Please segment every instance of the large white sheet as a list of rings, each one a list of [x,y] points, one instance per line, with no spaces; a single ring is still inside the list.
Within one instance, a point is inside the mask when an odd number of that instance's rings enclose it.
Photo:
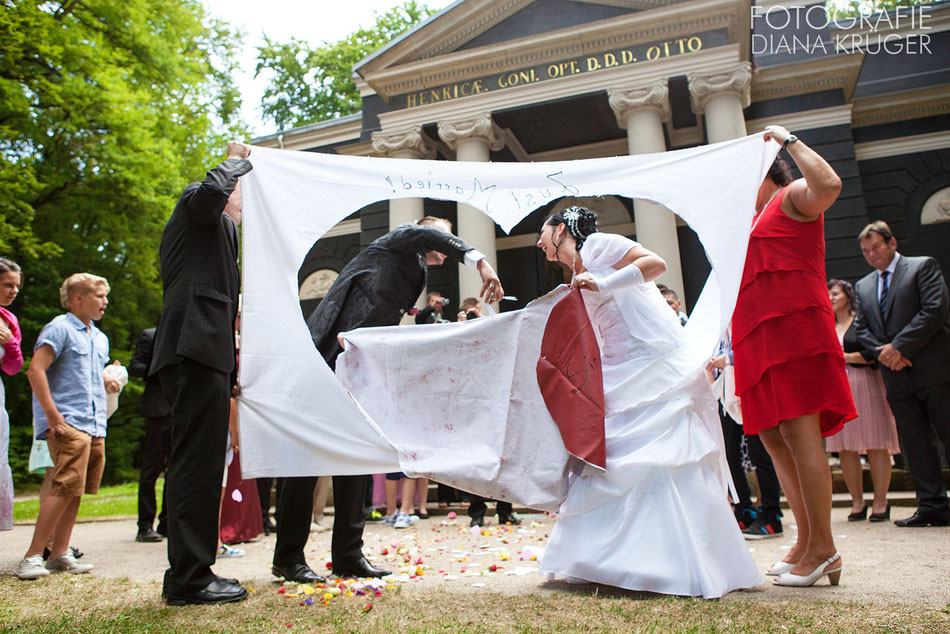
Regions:
[[[344,334],[347,349],[336,361],[337,376],[356,398],[398,451],[402,471],[411,476],[429,476],[467,492],[555,512],[566,495],[569,457],[557,425],[548,412],[539,387],[536,370],[546,324],[553,306],[568,293],[564,286],[518,310],[467,322],[451,324],[362,328]]]
[[[397,449],[353,401],[314,348],[298,304],[297,272],[314,241],[346,216],[375,201],[406,197],[424,197],[464,202],[482,210],[507,232],[536,207],[560,196],[617,195],[656,201],[680,215],[699,236],[713,270],[686,328],[691,361],[698,367],[709,357],[732,314],[740,281],[757,190],[779,147],[754,135],[742,139],[673,152],[578,161],[522,164],[474,163],[349,157],[255,147],[250,157],[255,169],[243,178],[244,214],[242,236],[243,303],[239,414],[242,443],[242,469],[246,477],[380,473],[401,470]]]

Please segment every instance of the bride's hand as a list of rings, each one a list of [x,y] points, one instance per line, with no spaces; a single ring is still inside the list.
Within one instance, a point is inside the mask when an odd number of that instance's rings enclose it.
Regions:
[[[586,272],[575,276],[571,284],[571,289],[581,289],[590,290],[596,292],[600,290],[597,282],[597,278]]]

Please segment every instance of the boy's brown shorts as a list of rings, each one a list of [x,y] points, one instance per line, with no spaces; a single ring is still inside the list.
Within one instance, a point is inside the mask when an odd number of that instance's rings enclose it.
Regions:
[[[47,435],[47,442],[54,465],[50,477],[50,494],[57,497],[78,497],[84,494],[97,494],[103,472],[105,459],[104,448],[104,438],[94,437],[67,424],[64,430],[55,436]]]

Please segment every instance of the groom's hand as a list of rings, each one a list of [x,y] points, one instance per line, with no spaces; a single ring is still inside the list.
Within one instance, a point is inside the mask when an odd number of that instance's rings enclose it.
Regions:
[[[488,263],[487,259],[483,258],[477,263],[477,269],[482,280],[483,285],[479,296],[487,303],[493,303],[499,301],[504,296],[504,292],[500,280],[492,266]]]

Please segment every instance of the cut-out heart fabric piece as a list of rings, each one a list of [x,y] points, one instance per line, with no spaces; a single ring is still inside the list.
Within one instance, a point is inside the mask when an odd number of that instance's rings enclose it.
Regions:
[[[537,369],[538,384],[548,410],[558,427],[568,452],[588,464],[606,470],[605,419],[605,405],[600,350],[580,290],[573,290],[552,309],[545,327]]]

